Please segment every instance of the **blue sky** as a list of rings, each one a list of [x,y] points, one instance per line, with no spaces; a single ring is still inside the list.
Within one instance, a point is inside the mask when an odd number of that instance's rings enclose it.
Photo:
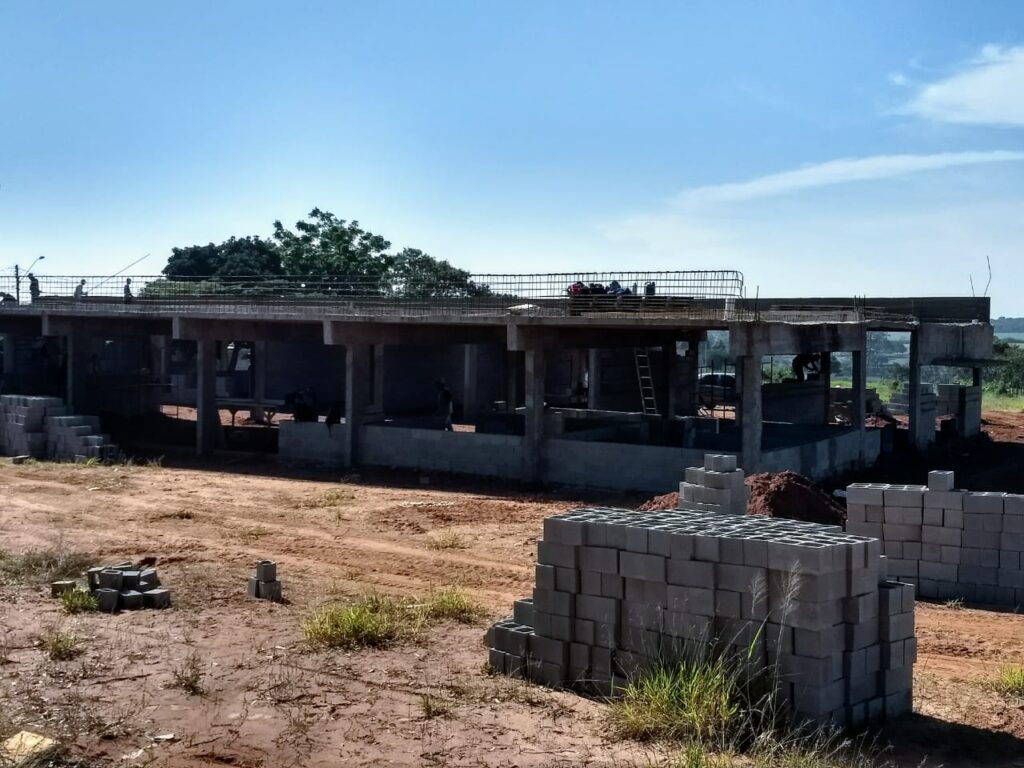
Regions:
[[[1024,312],[1024,5],[1008,2],[607,3],[585,2],[458,3],[60,2],[6,0],[0,6],[0,268],[45,254],[47,274],[107,274],[150,252],[134,272],[158,272],[172,247],[269,232],[274,218],[291,224],[315,205],[476,272],[734,268],[744,271],[749,295],[956,295],[985,286],[985,256],[991,257],[993,313],[1024,316]]]

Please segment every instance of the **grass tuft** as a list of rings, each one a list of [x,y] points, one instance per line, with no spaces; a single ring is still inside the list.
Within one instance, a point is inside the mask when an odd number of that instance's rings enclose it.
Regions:
[[[428,692],[418,694],[421,713],[424,719],[445,718],[450,717],[452,713],[452,709],[451,705],[432,694]]]
[[[1010,665],[1002,668],[993,683],[993,687],[1000,693],[1006,696],[1020,698],[1024,698],[1024,666],[1018,665]]]
[[[424,618],[430,620],[452,620],[462,623],[472,623],[482,615],[482,609],[465,591],[455,586],[451,586],[431,592],[421,607]]]
[[[41,638],[44,651],[52,661],[68,661],[81,654],[82,650],[79,639],[74,633],[62,630],[55,626],[47,629]]]
[[[329,606],[322,608],[304,622],[303,631],[306,639],[315,644],[327,647],[346,649],[357,648],[385,648],[407,635],[414,634],[418,629],[419,618],[399,601],[389,597],[371,594],[358,598],[353,604],[338,606]]]
[[[742,712],[739,677],[731,670],[722,656],[681,660],[674,664],[662,664],[644,673],[628,683],[621,698],[612,704],[612,719],[620,736],[643,741],[657,740],[692,741],[702,744],[725,744],[738,730]]]
[[[945,607],[954,610],[959,610],[963,609],[964,605],[964,600],[961,598],[953,598],[948,600],[944,603]]]
[[[60,599],[64,612],[68,614],[75,614],[85,612],[93,612],[98,610],[98,600],[89,592],[78,589],[72,589],[62,594]]]
[[[318,509],[344,506],[355,500],[355,494],[348,490],[344,489],[330,489],[304,500],[300,504],[303,508],[312,509]]]
[[[397,598],[375,594],[363,595],[349,604],[324,606],[303,622],[303,633],[308,641],[318,646],[343,649],[366,648],[384,648],[416,636],[429,621],[453,620],[469,624],[482,614],[480,607],[462,590],[456,587],[449,587],[429,593],[425,599]]]
[[[0,576],[10,581],[34,584],[39,584],[79,577],[92,564],[90,558],[84,554],[65,551],[61,548],[46,550],[32,550],[20,555],[0,551]]]
[[[190,695],[200,696],[205,694],[205,689],[203,685],[204,673],[201,659],[197,651],[193,650],[184,660],[182,664],[172,671],[174,686],[183,690]]]
[[[439,534],[428,539],[427,547],[432,550],[467,549],[468,543],[465,538],[458,533],[452,530],[447,530]]]

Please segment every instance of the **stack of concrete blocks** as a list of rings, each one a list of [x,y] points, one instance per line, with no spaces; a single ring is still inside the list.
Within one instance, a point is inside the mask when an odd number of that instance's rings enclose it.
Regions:
[[[16,395],[1,395],[0,400],[0,452],[13,456],[27,455],[36,458],[45,458],[47,449],[47,438],[45,427],[47,418],[62,415],[66,412],[60,398]]]
[[[980,433],[981,423],[981,406],[982,394],[980,386],[966,386],[955,384],[937,384],[937,416],[951,415],[957,417],[957,434],[961,437],[971,437]]]
[[[46,418],[47,457],[56,460],[66,460],[83,461],[87,459],[97,459],[105,461],[116,461],[121,456],[118,447],[111,442],[110,436],[102,433],[98,417],[92,416],[66,415],[53,415]]]
[[[737,457],[733,455],[705,454],[703,467],[693,467],[685,469],[685,480],[680,483],[678,509],[689,511],[741,515],[746,514],[749,495],[749,489],[746,485],[743,471],[737,468]]]
[[[847,532],[879,538],[887,555],[891,574],[916,585],[920,596],[939,599],[961,599],[974,602],[1024,607],[1024,495],[955,490],[953,472],[929,472],[927,486],[870,484],[856,483],[847,488]]]
[[[256,563],[256,574],[248,579],[247,596],[251,598],[267,600],[274,602],[281,602],[283,598],[281,582],[277,579],[277,567],[275,562],[267,560],[261,560]]]
[[[119,448],[111,443],[109,436],[101,433],[98,418],[91,416],[69,416],[61,398],[14,395],[2,395],[0,399],[0,453],[15,456],[27,455],[36,458],[82,461],[86,459],[115,460],[120,457]]]
[[[135,610],[143,608],[161,609],[169,607],[171,602],[170,591],[162,586],[155,568],[134,568],[130,562],[111,565],[94,567],[87,571],[88,587],[96,599],[100,611],[111,613],[120,610]]]
[[[546,519],[538,551],[533,598],[517,601],[511,618],[496,623],[489,632],[489,661],[493,671],[553,686],[570,686],[602,695],[613,694],[643,669],[696,653],[722,653],[777,687],[779,699],[795,719],[857,726],[910,712],[915,645],[912,585],[888,581],[879,541],[847,534],[838,527],[782,519],[682,511],[643,512],[600,508],[578,510]]]

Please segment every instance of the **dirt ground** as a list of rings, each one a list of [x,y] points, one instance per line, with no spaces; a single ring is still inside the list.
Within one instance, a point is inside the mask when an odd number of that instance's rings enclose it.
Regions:
[[[154,557],[162,579],[174,592],[173,609],[64,617],[42,587],[0,583],[0,674],[0,733],[26,727],[67,741],[73,754],[96,766],[334,766],[385,765],[532,766],[641,766],[659,764],[667,748],[616,741],[607,728],[606,704],[487,675],[482,637],[488,621],[508,613],[513,600],[530,592],[536,537],[544,516],[581,502],[635,505],[641,498],[590,498],[503,488],[494,484],[390,473],[349,476],[287,472],[273,464],[217,461],[207,465],[90,467],[41,463],[21,466],[0,462],[0,550],[58,549],[87,553],[96,563]],[[888,728],[879,738],[901,765],[1024,766],[1024,703],[1005,700],[986,685],[1003,664],[1024,663],[1024,615],[920,603],[917,612],[920,653],[915,675],[915,715]],[[434,626],[418,641],[386,651],[314,651],[302,640],[301,619],[326,602],[370,589],[412,596],[449,584],[461,585],[486,607],[489,616],[470,626],[451,623]],[[245,600],[244,584],[256,559],[277,559],[289,602],[283,606]],[[49,661],[38,640],[55,625],[79,635],[83,654],[68,662]],[[205,695],[189,695],[172,683],[191,655],[202,672]],[[430,540],[450,531],[459,535],[465,548],[432,549]],[[424,713],[424,696],[446,711],[431,718]]]

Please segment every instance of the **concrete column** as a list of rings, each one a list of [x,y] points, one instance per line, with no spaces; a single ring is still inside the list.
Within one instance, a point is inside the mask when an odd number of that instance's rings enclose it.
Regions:
[[[17,356],[15,336],[12,334],[5,334],[3,337],[3,354],[2,363],[3,367],[0,374],[9,375],[16,373],[16,354]]]
[[[820,352],[820,370],[819,379],[824,388],[824,405],[823,424],[829,424],[831,386],[831,352],[827,351]]]
[[[740,420],[742,439],[741,457],[743,470],[748,474],[759,471],[761,454],[762,432],[762,388],[761,355],[736,358],[735,364],[741,389]]]
[[[852,351],[852,399],[851,418],[852,424],[858,431],[859,458],[862,465],[866,459],[866,429],[865,425],[866,413],[866,351]]]
[[[588,408],[592,410],[599,409],[601,393],[601,349],[588,349],[587,354],[588,386]]]
[[[665,393],[661,412],[663,420],[671,421],[676,413],[676,388],[675,384],[677,367],[676,344],[673,342],[662,346],[662,387]]]
[[[522,353],[506,351],[506,400],[508,413],[514,412],[519,401],[520,371],[522,363]]]
[[[462,411],[464,419],[469,420],[480,411],[478,376],[480,345],[476,344],[464,344],[463,393],[462,397],[463,403]]]
[[[546,364],[544,349],[535,349],[525,352],[525,397],[526,415],[524,449],[524,479],[533,480],[541,480],[542,463],[541,458],[544,435],[544,403]]]
[[[221,426],[216,401],[216,379],[217,367],[216,342],[209,339],[196,341],[197,388],[196,401],[197,414],[196,419],[196,446],[198,455],[209,455],[219,445],[221,434]]]
[[[921,432],[924,427],[921,418],[921,377],[920,354],[920,330],[911,331],[911,337],[909,355],[909,392],[908,421],[909,443],[912,449],[916,449],[921,443]],[[929,425],[932,430],[935,425]]]
[[[347,438],[346,453],[348,466],[357,466],[359,459],[359,451],[360,435],[370,397],[371,383],[371,344],[354,344],[346,347],[345,389],[345,419]]]
[[[378,417],[383,417],[384,377],[384,344],[374,344],[370,346],[368,357],[368,384],[366,414]]]
[[[982,379],[983,369],[979,367],[973,367],[972,370],[972,385],[976,387],[981,387],[983,382]]]
[[[256,340],[251,343],[250,360],[252,391],[252,399],[258,402],[264,402],[266,398],[267,343],[265,340]],[[266,423],[266,416],[265,407],[257,406],[252,409],[251,416],[254,421],[261,424]]]

